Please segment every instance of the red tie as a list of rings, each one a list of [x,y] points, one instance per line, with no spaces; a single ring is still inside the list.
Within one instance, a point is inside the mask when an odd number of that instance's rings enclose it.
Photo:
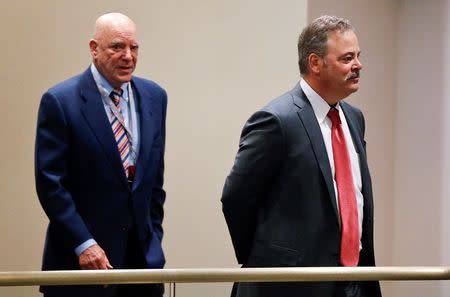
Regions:
[[[332,145],[335,169],[335,178],[337,186],[339,205],[339,209],[341,221],[341,246],[340,261],[342,266],[357,266],[359,259],[359,236],[358,215],[356,201],[356,197],[351,168],[350,158],[346,143],[338,110],[331,108],[328,115],[332,123],[331,136],[332,134]]]

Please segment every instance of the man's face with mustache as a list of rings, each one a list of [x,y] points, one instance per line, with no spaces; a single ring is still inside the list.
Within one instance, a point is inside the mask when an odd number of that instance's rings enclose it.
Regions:
[[[321,81],[322,87],[326,88],[328,93],[334,98],[340,100],[348,96],[352,93],[357,91],[359,87],[359,78],[362,65],[359,60],[360,50],[357,37],[353,31],[349,30],[344,32],[333,32],[329,34],[327,43],[328,45],[328,49],[327,53],[323,58],[323,63],[321,73]]]

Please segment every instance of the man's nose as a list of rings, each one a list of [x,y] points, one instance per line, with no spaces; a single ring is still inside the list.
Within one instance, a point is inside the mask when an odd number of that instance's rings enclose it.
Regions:
[[[358,59],[360,58],[355,58],[355,62],[354,67],[355,69],[360,70],[364,67],[363,66],[360,60]]]
[[[123,59],[129,60],[132,59],[132,53],[130,48],[128,47],[127,46],[124,50],[123,55]]]

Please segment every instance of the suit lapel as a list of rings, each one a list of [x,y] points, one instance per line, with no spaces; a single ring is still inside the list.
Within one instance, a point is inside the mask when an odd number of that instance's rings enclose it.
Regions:
[[[345,102],[341,102],[340,105],[347,121],[348,126],[352,137],[353,142],[355,146],[356,152],[361,155],[361,154],[364,155],[364,150],[361,141],[360,133],[358,133],[358,130],[355,125],[357,123],[357,119],[355,117],[353,112],[351,112],[348,106]]]
[[[142,181],[145,172],[149,162],[150,152],[152,147],[154,130],[154,125],[152,122],[151,94],[142,85],[139,80],[133,79],[132,82],[133,90],[135,93],[135,104],[138,110],[137,111],[139,115],[139,123],[140,145],[138,158],[136,164],[136,174],[132,189],[134,191],[137,187]]]
[[[299,117],[308,135],[317,161],[322,173],[336,217],[338,223],[339,220],[339,215],[337,209],[336,199],[330,165],[325,145],[323,139],[322,133],[311,105],[301,89],[300,84],[297,84],[292,92],[294,103],[300,109],[298,112]]]
[[[100,93],[91,74],[90,69],[87,69],[82,75],[80,83],[80,93],[84,103],[81,107],[82,113],[93,133],[96,137],[112,166],[112,170],[118,175],[118,177],[126,187],[129,187],[117,147],[117,145],[107,116],[104,107]]]
[[[369,172],[365,150],[362,143],[362,137],[361,139],[362,131],[357,130],[358,119],[355,115],[355,113],[351,111],[348,105],[344,101],[340,105],[345,115],[347,122],[357,154],[358,154],[362,181],[362,194],[366,201],[369,196],[372,192]]]

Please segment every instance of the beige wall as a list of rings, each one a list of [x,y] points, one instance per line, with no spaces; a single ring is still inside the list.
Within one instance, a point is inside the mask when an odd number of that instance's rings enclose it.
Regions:
[[[400,0],[399,26],[398,30],[399,34],[398,65],[396,112],[395,171],[395,214],[394,222],[393,263],[397,265],[449,265],[449,222],[448,215],[449,211],[450,191],[448,185],[450,152],[448,144],[450,139],[450,128],[448,120],[449,101],[448,84],[450,78],[448,74],[449,65],[448,52],[449,32],[448,19],[450,15],[448,8],[449,0],[436,0],[429,2]],[[449,296],[450,288],[447,282],[413,282],[397,284],[392,292],[399,297]]]
[[[442,203],[439,211],[441,216],[440,225],[442,226],[441,233],[442,241],[440,255],[441,253],[441,265],[450,265],[450,253],[448,252],[450,249],[450,218],[449,214],[450,206],[450,183],[448,182],[450,179],[450,128],[450,84],[447,82],[450,82],[450,2],[449,0],[441,2],[442,16],[442,27],[441,36],[444,36],[442,58],[443,76],[443,81],[447,83],[443,83],[443,108],[439,113],[442,118],[442,124],[445,129],[443,139],[443,147],[442,151],[446,153],[442,161],[441,189],[442,193]],[[448,281],[441,284],[441,296],[450,296],[450,284]]]
[[[0,30],[4,43],[2,51],[0,84],[3,92],[0,122],[0,134],[4,139],[0,153],[4,156],[0,172],[0,230],[1,238],[0,271],[19,270],[39,270],[44,236],[47,219],[41,209],[34,191],[33,152],[37,108],[41,94],[52,85],[85,69],[89,63],[88,43],[95,18],[104,12],[119,11],[126,13],[136,21],[140,30],[141,48],[137,74],[157,81],[168,90],[169,100],[167,124],[166,179],[167,199],[164,225],[166,233],[164,244],[168,259],[167,267],[235,267],[235,261],[230,241],[221,212],[220,197],[224,180],[232,164],[242,126],[249,115],[274,97],[291,88],[298,79],[296,44],[297,35],[306,22],[306,0],[287,0],[282,2],[250,0],[210,1],[58,1],[54,0],[34,1],[17,0],[0,2]],[[178,285],[178,296],[228,296],[229,284]],[[0,288],[0,296],[38,296],[36,287],[22,288]]]

